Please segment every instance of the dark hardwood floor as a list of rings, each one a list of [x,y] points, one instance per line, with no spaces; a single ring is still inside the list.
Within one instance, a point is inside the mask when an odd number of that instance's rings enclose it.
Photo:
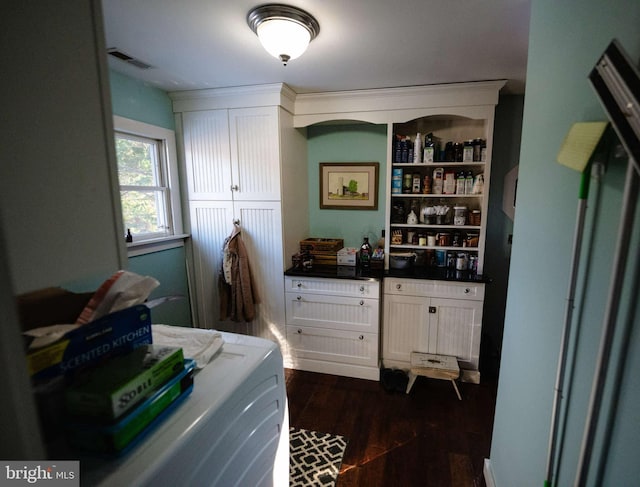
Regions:
[[[346,436],[348,442],[336,487],[360,486],[365,487],[484,487],[483,470],[484,459],[489,457],[497,383],[497,377],[492,374],[483,375],[481,384],[458,383],[463,400],[459,401],[450,382],[419,377],[409,394],[387,393],[379,382],[287,369],[285,374],[290,413],[290,426]]]

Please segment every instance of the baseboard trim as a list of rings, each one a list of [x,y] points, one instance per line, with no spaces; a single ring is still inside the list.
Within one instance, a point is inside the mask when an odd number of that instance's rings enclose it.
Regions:
[[[483,472],[486,486],[489,487],[496,487],[496,485],[492,470],[491,463],[490,459],[486,458],[485,457]]]

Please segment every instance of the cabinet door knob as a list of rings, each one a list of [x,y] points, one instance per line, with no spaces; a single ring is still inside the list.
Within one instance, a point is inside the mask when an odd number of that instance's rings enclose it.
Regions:
[[[238,185],[231,185],[231,191],[238,191],[239,188]]]
[[[362,336],[361,334],[358,338],[360,339],[358,340],[363,340],[364,338],[363,334]]]
[[[465,294],[469,294],[470,293],[470,289],[469,288],[465,288],[464,292]]]
[[[431,314],[435,314],[437,312],[437,308],[434,306],[429,306],[429,313]]]
[[[396,284],[396,289],[399,290],[401,289],[402,285],[400,284]]]
[[[302,286],[302,282],[298,282],[297,285],[298,288],[301,288]]]
[[[364,301],[362,299],[359,304],[362,306],[364,305]]]
[[[302,298],[299,294],[296,299],[299,301],[301,301]]]
[[[297,332],[298,334],[302,334],[302,330],[300,329],[298,329]]]
[[[360,287],[360,292],[364,292],[365,291],[365,287],[363,286]]]

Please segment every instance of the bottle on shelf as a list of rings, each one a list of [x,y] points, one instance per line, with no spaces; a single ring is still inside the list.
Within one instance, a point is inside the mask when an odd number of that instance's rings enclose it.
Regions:
[[[472,172],[470,170],[466,173],[464,189],[464,194],[468,194],[469,195],[473,193],[473,189],[474,179]]]
[[[456,180],[456,185],[455,194],[459,195],[463,195],[465,194],[465,190],[466,180],[465,172],[461,170],[457,175]]]
[[[414,148],[413,159],[409,162],[418,163],[422,163],[423,161],[422,138],[422,133],[418,132],[415,139]]]
[[[435,162],[436,158],[435,149],[435,143],[433,140],[433,134],[429,132],[425,137],[423,152],[423,163],[431,163]]]
[[[369,269],[371,265],[372,247],[369,242],[368,236],[363,237],[363,242],[359,250],[360,264],[361,268],[365,269]]]
[[[421,183],[421,174],[419,173],[414,173],[412,179],[412,193],[415,194],[419,194],[422,192]]]
[[[400,143],[400,163],[406,163],[408,162],[409,152],[409,142],[406,137],[403,137]]]

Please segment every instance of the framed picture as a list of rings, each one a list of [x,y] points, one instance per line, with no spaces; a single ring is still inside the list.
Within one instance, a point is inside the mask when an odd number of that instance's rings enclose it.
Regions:
[[[378,197],[379,163],[375,162],[365,163],[320,163],[320,209],[378,210]]]

